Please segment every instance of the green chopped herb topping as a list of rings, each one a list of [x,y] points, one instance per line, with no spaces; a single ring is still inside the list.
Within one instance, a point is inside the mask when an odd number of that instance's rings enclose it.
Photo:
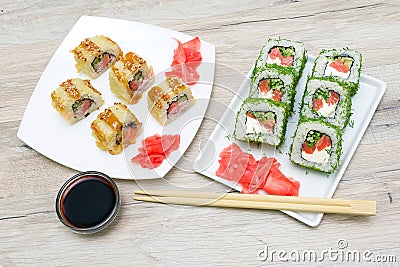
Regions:
[[[317,89],[313,96],[313,99],[322,99],[327,100],[330,96],[330,91],[326,89],[318,88],[320,89]]]
[[[310,130],[307,134],[306,140],[307,144],[311,147],[313,147],[321,137],[322,136],[321,132],[312,130]]]
[[[282,80],[278,78],[271,78],[273,79],[269,79],[268,85],[270,89],[276,90],[283,91],[284,87],[284,84]]]
[[[283,57],[291,56],[295,56],[295,48],[293,46],[287,47],[280,46],[278,47]]]

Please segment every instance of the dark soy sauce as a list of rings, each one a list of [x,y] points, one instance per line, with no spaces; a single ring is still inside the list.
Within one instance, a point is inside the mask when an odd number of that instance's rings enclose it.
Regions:
[[[116,193],[110,182],[100,177],[92,176],[88,175],[80,178],[68,186],[61,199],[61,211],[62,215],[68,223],[75,227],[84,228],[89,228],[100,224],[106,220],[113,211],[116,205]]]

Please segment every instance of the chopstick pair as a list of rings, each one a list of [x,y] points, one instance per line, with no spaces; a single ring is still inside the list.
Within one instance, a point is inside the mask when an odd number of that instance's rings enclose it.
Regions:
[[[159,203],[196,206],[226,207],[231,208],[259,209],[266,210],[287,210],[305,212],[330,213],[347,214],[370,216],[376,215],[376,201],[358,200],[331,199],[325,198],[297,197],[284,196],[244,194],[234,193],[217,193],[189,191],[163,191],[159,190],[149,191],[143,191],[139,190],[134,192],[135,194],[134,198],[135,200]]]

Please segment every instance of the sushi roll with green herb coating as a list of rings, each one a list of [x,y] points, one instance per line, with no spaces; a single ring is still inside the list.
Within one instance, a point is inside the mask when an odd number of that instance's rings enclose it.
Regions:
[[[294,98],[296,93],[294,86],[294,82],[295,78],[291,72],[280,67],[275,68],[265,68],[256,73],[252,79],[249,96],[253,98],[261,98],[270,99],[274,101],[288,104],[289,108],[289,113],[293,112],[292,111],[294,102]]]
[[[317,119],[324,120],[329,123],[342,129],[344,129],[348,123],[351,115],[351,105],[352,103],[350,94],[346,87],[329,78],[310,78],[307,83],[306,89],[303,95],[303,99],[301,109],[301,116]]]
[[[342,149],[342,133],[340,129],[326,122],[317,120],[309,119],[302,117],[300,120],[296,131],[293,140],[289,153],[290,153],[290,158],[292,162],[304,167],[317,170],[328,173],[333,173],[338,167]]]
[[[336,49],[328,50],[322,50],[318,57],[316,58],[313,69],[312,76],[317,77],[331,77],[348,85],[351,95],[352,96],[356,94],[358,90],[359,84],[360,74],[362,63],[362,57],[360,53],[356,51],[346,48],[337,50]]]
[[[258,58],[255,64],[253,74],[255,74],[259,69],[267,67],[274,67],[279,66],[291,71],[295,76],[295,82],[296,84],[301,75],[303,69],[307,60],[304,44],[300,42],[296,42],[284,39],[269,39],[266,43],[261,50]]]
[[[259,99],[251,98],[247,98],[243,103],[237,115],[235,129],[233,137],[238,140],[269,144],[273,146],[278,146],[282,144],[285,136],[288,116],[288,104],[277,102],[267,99],[257,98]]]

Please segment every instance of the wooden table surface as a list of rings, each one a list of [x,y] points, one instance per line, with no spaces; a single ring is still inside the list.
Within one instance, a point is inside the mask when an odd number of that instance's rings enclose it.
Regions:
[[[373,255],[395,255],[400,262],[400,225],[399,221],[400,171],[400,102],[399,81],[400,7],[398,1],[375,0],[371,1],[293,1],[289,0],[275,1],[153,1],[22,1],[0,0],[0,46],[1,50],[0,103],[0,266],[50,265],[59,266],[107,265],[126,266],[251,265],[266,265],[272,262],[259,260],[257,254],[266,246],[271,250],[297,251],[314,250],[318,252],[337,247],[337,240],[347,240],[349,250],[372,251]],[[363,73],[385,81],[388,88],[335,193],[334,198],[377,200],[377,216],[371,217],[325,215],[319,227],[311,228],[278,211],[264,211],[190,207],[134,202],[132,198],[134,189],[144,186],[148,189],[175,187],[186,190],[193,188],[202,190],[221,191],[228,189],[198,174],[172,169],[165,179],[135,182],[124,180],[116,180],[122,194],[122,207],[116,221],[104,231],[91,236],[76,235],[58,221],[55,211],[55,198],[58,190],[65,180],[77,172],[52,161],[24,144],[16,135],[22,116],[37,82],[53,54],[68,32],[81,15],[95,15],[143,22],[198,36],[215,45],[217,66],[215,82],[239,89],[243,76],[232,76],[223,66],[228,66],[244,74],[251,68],[260,48],[268,37],[281,37],[303,41],[310,54],[316,55],[321,48],[350,47],[363,53]],[[197,155],[199,142],[210,135],[216,123],[206,119],[185,155],[191,160]],[[233,95],[214,87],[212,98],[227,104],[232,100]],[[208,107],[208,115],[218,119],[223,112],[215,102]],[[324,264],[340,263],[327,259]],[[274,263],[285,264],[276,259]]]

